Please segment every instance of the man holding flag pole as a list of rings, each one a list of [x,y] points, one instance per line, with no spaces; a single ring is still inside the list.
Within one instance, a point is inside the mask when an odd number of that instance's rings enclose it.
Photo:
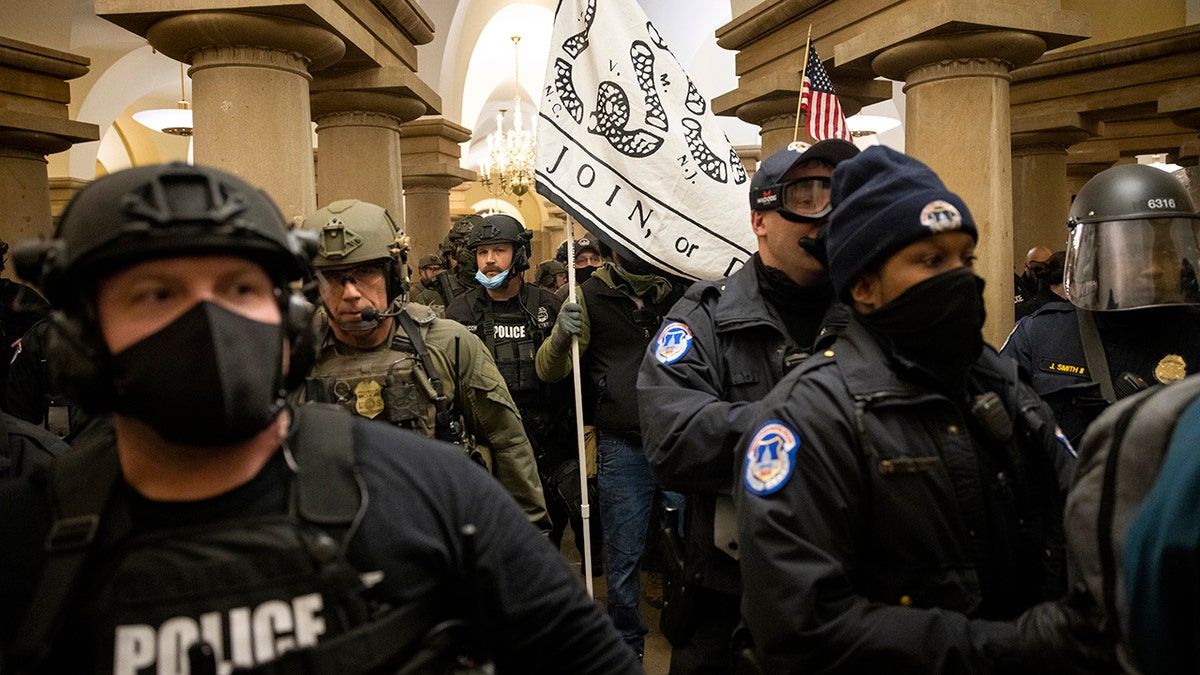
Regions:
[[[680,295],[664,274],[680,279],[721,278],[748,263],[754,250],[754,236],[745,230],[747,175],[708,105],[635,0],[561,0],[557,12],[538,127],[537,192],[560,207],[614,251],[615,263],[604,263],[580,289],[580,297],[563,305],[552,336],[538,352],[538,376],[550,380],[586,373],[598,399],[584,414],[596,419],[600,434],[598,456],[602,523],[609,560],[605,564],[610,614],[633,651],[643,652],[646,627],[638,610],[638,568],[651,510],[644,495],[655,492],[654,480],[641,446],[635,378],[641,359],[665,312]],[[583,362],[568,365],[566,357],[578,347]]]

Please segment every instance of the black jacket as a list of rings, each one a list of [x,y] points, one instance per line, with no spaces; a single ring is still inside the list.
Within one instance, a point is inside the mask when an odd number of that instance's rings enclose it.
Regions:
[[[757,425],[739,444],[746,454],[737,494],[744,593],[742,611],[765,673],[879,672],[996,673],[1002,663],[1019,666],[1011,620],[1024,609],[1062,593],[1061,504],[1075,460],[1069,446],[1057,438],[1050,409],[1017,376],[1016,366],[987,346],[972,369],[969,390],[973,396],[994,391],[1000,403],[988,424],[966,411],[967,406],[904,377],[901,362],[887,354],[862,324],[852,318],[845,336],[788,375],[762,403]]]
[[[785,360],[792,364],[818,347],[793,344],[781,327],[781,322],[761,294],[755,265],[748,264],[724,281],[695,283],[666,316],[658,339],[650,345],[637,378],[644,450],[663,488],[682,492],[688,497],[685,512],[685,575],[689,582],[730,594],[740,593],[741,587],[736,560],[718,547],[713,538],[717,499],[731,495],[737,442],[755,423],[759,410],[757,404],[785,374]],[[819,346],[837,336],[846,318],[845,306],[832,306],[816,342]],[[657,347],[681,323],[690,334],[685,353],[672,359],[673,354]]]
[[[1078,309],[1064,301],[1048,304],[1018,323],[1001,350],[1002,355],[1016,360],[1033,389],[1049,403],[1062,430],[1073,443],[1078,443],[1087,427],[1108,404],[1094,385],[1080,334]],[[1200,369],[1200,308],[1188,306],[1166,306],[1116,312],[1092,312],[1103,345],[1110,378],[1115,382],[1126,373],[1148,386],[1176,381]]]

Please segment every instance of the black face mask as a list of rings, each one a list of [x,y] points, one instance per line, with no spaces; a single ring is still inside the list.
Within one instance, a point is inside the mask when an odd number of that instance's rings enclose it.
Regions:
[[[168,325],[113,356],[118,411],[147,423],[167,440],[190,445],[224,445],[244,440],[270,425],[282,408],[282,326],[256,321],[209,302],[200,302]]]
[[[884,306],[872,313],[858,316],[865,325],[888,340],[898,356],[913,363],[947,390],[953,392],[965,391],[970,367],[978,358],[983,348],[982,327],[986,316],[982,295],[984,280],[965,267],[937,275],[913,286]]]
[[[588,279],[598,267],[594,266],[586,266],[581,268],[576,268],[575,275],[576,284],[582,283]]]

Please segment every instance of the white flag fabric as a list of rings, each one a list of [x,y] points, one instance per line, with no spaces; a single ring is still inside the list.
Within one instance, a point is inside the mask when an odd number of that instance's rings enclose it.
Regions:
[[[631,253],[667,272],[690,279],[720,279],[747,262],[758,246],[749,225],[749,184],[746,172],[708,105],[635,0],[559,0],[537,130],[537,192],[560,207],[619,252]]]

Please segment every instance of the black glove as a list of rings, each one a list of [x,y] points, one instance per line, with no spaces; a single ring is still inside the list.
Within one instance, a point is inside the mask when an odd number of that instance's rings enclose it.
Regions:
[[[565,350],[569,344],[572,336],[582,335],[583,321],[583,313],[582,306],[577,303],[567,302],[560,307],[556,323],[556,329],[553,333],[551,339],[553,346],[560,351]]]
[[[1031,608],[1016,619],[1017,645],[1029,674],[1098,675],[1120,672],[1115,652],[1116,640],[1114,635],[1104,627],[1103,613],[1086,590],[1077,590],[1061,600],[1042,603]]]
[[[828,258],[825,231],[823,227],[821,231],[816,237],[804,237],[799,240],[799,247],[808,253],[824,267],[828,269]]]

